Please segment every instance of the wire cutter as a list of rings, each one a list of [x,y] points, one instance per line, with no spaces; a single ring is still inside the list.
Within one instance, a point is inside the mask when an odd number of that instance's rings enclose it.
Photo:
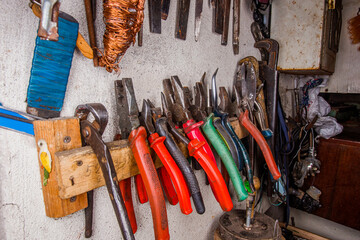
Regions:
[[[161,136],[156,132],[153,122],[157,120],[161,114],[158,114],[154,108],[151,108],[152,103],[148,100],[143,100],[143,105],[141,114],[144,121],[144,125],[146,128],[149,134],[148,140],[151,148],[155,151],[164,165],[165,169],[163,168],[170,176],[176,190],[180,205],[180,208],[183,213],[187,215],[191,213],[192,209],[188,189],[184,178],[179,168],[176,164],[174,160],[168,150],[165,146],[164,142],[167,137]],[[171,180],[170,183],[172,185]]]
[[[237,108],[237,114],[239,118],[241,124],[247,129],[250,134],[255,140],[260,148],[262,152],[268,167],[274,179],[277,180],[281,177],[281,175],[277,167],[273,156],[269,146],[266,141],[264,137],[257,127],[253,124],[249,117],[249,113],[251,118],[252,113],[254,108],[254,103],[256,96],[256,83],[255,72],[253,66],[251,62],[245,62],[239,65],[238,74],[241,80],[241,89],[235,87],[234,90],[236,96]]]
[[[115,80],[115,89],[117,100],[118,113],[120,116],[120,120],[119,124],[121,129],[121,133],[125,135],[129,133],[129,143],[141,175],[149,200],[152,213],[155,236],[156,239],[168,239],[170,238],[168,226],[168,222],[165,202],[159,178],[152,159],[151,156],[150,151],[146,143],[146,139],[147,135],[144,127],[140,126],[139,118],[139,114],[132,82],[132,78],[124,78],[121,80]]]
[[[194,157],[205,171],[208,177],[210,184],[213,188],[215,197],[216,197],[223,211],[229,211],[233,208],[233,204],[229,193],[224,180],[222,177],[220,172],[217,167],[216,163],[208,156],[203,147],[205,143],[204,141],[200,141],[196,138],[190,140],[182,134],[176,126],[172,121],[172,113],[168,109],[166,101],[164,94],[162,94],[162,98],[164,113],[167,118],[167,123],[169,124],[171,133],[179,140],[187,146],[189,151],[189,155]]]

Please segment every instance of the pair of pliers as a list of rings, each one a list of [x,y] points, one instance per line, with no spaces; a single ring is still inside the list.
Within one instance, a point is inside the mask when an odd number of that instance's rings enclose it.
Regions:
[[[178,140],[182,142],[187,146],[189,151],[189,155],[194,157],[199,163],[206,173],[208,177],[210,184],[212,187],[215,195],[223,211],[229,211],[233,208],[233,204],[229,193],[224,180],[222,177],[220,172],[217,167],[216,163],[207,154],[204,149],[205,141],[200,141],[196,138],[190,139],[182,134],[176,126],[172,119],[172,114],[169,110],[167,101],[164,94],[162,94],[162,102],[164,113],[166,117],[171,132]],[[198,132],[200,130],[197,128]]]
[[[248,62],[244,62],[238,66],[237,76],[240,80],[240,86],[234,88],[237,106],[237,114],[239,118],[241,124],[247,129],[250,134],[255,140],[262,152],[268,167],[274,179],[277,180],[281,177],[281,175],[275,163],[273,155],[269,146],[264,137],[257,127],[255,126],[251,120],[256,96],[256,79],[253,65],[250,61]]]
[[[148,100],[143,99],[143,105],[141,114],[143,119],[145,128],[149,134],[148,140],[151,148],[154,150],[160,159],[164,166],[159,171],[159,178],[166,177],[166,174],[170,175],[170,181],[163,181],[163,183],[168,183],[172,186],[173,182],[176,191],[176,195],[179,202],[181,211],[186,215],[190,214],[192,210],[189,193],[185,180],[179,168],[176,164],[174,160],[166,147],[164,143],[166,137],[160,136],[156,131],[154,124],[161,116],[161,113],[154,108],[152,103]],[[167,193],[170,188],[163,185],[166,194],[170,203],[172,202],[169,198],[170,193]]]

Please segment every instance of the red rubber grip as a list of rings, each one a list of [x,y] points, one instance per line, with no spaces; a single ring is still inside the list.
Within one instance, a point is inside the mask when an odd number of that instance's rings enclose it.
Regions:
[[[159,137],[158,133],[153,133],[155,134],[150,135],[148,139],[151,147],[156,152],[163,164],[173,183],[178,197],[180,208],[183,214],[189,215],[192,211],[190,197],[186,182],[179,168],[172,157],[167,149],[164,144],[165,137]]]
[[[170,239],[168,224],[167,214],[165,202],[161,186],[153,161],[151,157],[149,148],[146,144],[146,132],[145,128],[141,126],[137,129],[131,131],[129,138],[130,146],[131,148],[138,167],[147,192],[149,199],[152,215],[154,227],[155,239]]]
[[[142,205],[143,204],[147,202],[148,202],[148,198],[147,194],[142,178],[140,174],[139,174],[134,177],[135,179],[135,184],[138,196],[139,201]]]
[[[205,152],[215,164],[216,169],[217,167],[216,160],[214,155],[210,147],[205,138],[199,129],[204,122],[200,120],[197,124],[192,118],[185,123],[183,125],[184,132],[186,133],[187,137],[191,140],[197,139],[200,142],[204,142],[204,144],[202,147]],[[210,182],[210,186],[215,197],[218,202],[219,202],[218,197],[215,190],[214,191],[214,187]]]
[[[263,154],[268,167],[270,172],[275,180],[278,180],[281,176],[280,172],[279,172],[270,148],[265,139],[261,133],[254,124],[250,121],[248,109],[246,109],[245,112],[241,112],[239,119],[241,123],[248,131],[253,137],[257,143],[261,150]]]
[[[179,201],[175,190],[170,178],[170,176],[167,171],[164,167],[160,167],[162,168],[158,169],[158,175],[162,186],[165,193],[166,197],[171,205],[176,205]]]
[[[219,203],[223,211],[229,211],[233,208],[233,204],[225,182],[219,170],[214,162],[210,158],[204,150],[203,148],[204,142],[200,142],[197,139],[191,140],[188,146],[190,156],[193,156],[199,163],[205,171],[208,177],[210,184],[212,184],[214,192],[218,198]]]
[[[124,202],[129,219],[132,228],[132,232],[135,234],[137,230],[137,224],[135,215],[134,210],[132,198],[131,187],[131,178],[127,178],[119,182],[119,185],[120,189]]]

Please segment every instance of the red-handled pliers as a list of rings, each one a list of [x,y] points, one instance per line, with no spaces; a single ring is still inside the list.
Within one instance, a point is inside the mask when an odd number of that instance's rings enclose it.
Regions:
[[[115,93],[117,100],[117,105],[119,117],[119,125],[123,136],[129,133],[129,144],[140,172],[149,200],[152,213],[155,236],[156,239],[168,239],[170,238],[168,226],[168,222],[165,201],[160,182],[148,147],[146,141],[147,136],[145,128],[141,126],[138,118],[139,114],[132,82],[132,79],[128,78],[124,78],[123,80],[115,80]]]
[[[268,167],[270,172],[275,180],[278,180],[281,176],[274,159],[273,155],[269,146],[262,134],[259,130],[252,122],[249,117],[249,114],[252,114],[255,100],[256,96],[256,81],[255,72],[253,66],[251,62],[243,62],[239,67],[238,73],[241,80],[241,89],[234,87],[237,105],[237,113],[239,117],[240,122],[248,131],[253,137],[257,143],[261,150],[263,154]]]
[[[158,155],[171,179],[169,185],[173,183],[179,200],[181,212],[187,215],[193,211],[192,210],[189,192],[184,178],[179,168],[170,154],[164,143],[165,137],[159,135],[156,131],[154,126],[153,121],[162,116],[157,114],[154,109],[155,108],[151,108],[151,104],[148,100],[143,100],[143,105],[141,115],[143,119],[145,128],[146,128],[149,134],[149,138],[148,139],[150,146],[156,153]],[[166,180],[164,183],[168,183]],[[168,197],[169,202],[171,201]]]

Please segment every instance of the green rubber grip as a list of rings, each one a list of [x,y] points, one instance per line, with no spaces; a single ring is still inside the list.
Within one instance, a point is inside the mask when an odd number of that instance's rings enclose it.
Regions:
[[[215,128],[212,122],[214,115],[212,112],[207,118],[205,122],[202,126],[203,131],[209,140],[220,157],[225,167],[229,174],[231,180],[235,189],[239,201],[245,200],[248,196],[248,192],[247,192],[243,181],[239,171],[236,165],[228,148],[223,140]]]

